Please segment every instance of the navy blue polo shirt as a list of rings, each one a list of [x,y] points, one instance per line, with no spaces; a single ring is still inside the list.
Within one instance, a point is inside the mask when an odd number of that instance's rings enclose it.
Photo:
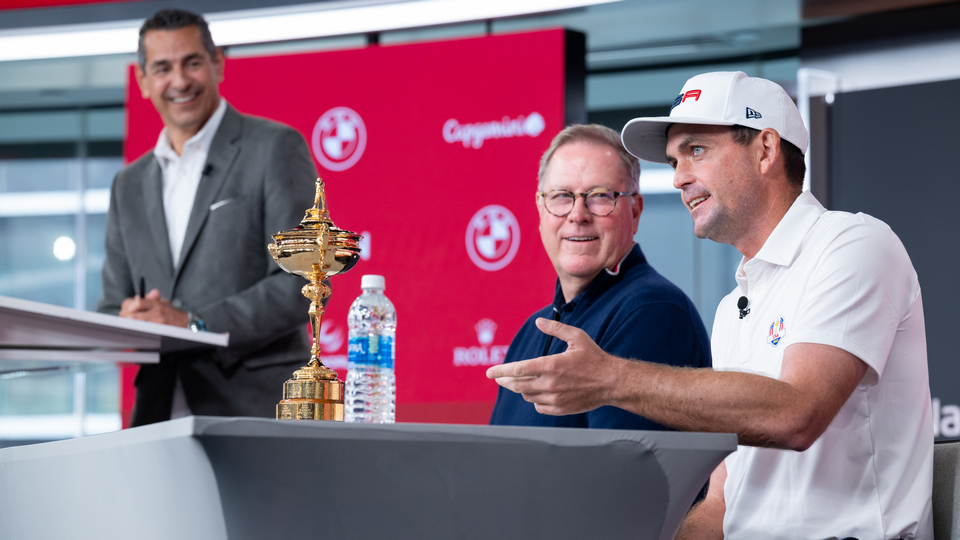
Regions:
[[[526,321],[512,341],[504,361],[508,363],[539,357],[549,337],[536,328],[534,321],[537,317],[553,318],[554,308],[560,312],[560,322],[583,329],[605,352],[621,357],[684,367],[711,367],[711,360],[708,334],[692,302],[679,288],[658,273],[647,263],[639,246],[635,244],[615,275],[603,270],[575,299],[565,303],[558,279],[553,303],[536,312]],[[502,425],[652,430],[670,429],[645,418],[612,406],[604,406],[586,413],[563,416],[542,415],[519,394],[500,387],[490,424]],[[553,338],[547,354],[556,354],[566,350],[566,342]]]

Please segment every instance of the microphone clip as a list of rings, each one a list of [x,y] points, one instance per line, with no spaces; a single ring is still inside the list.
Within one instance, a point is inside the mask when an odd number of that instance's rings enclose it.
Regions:
[[[747,296],[741,296],[738,301],[737,305],[739,312],[739,318],[743,319],[750,313],[750,309],[747,308],[749,302]]]

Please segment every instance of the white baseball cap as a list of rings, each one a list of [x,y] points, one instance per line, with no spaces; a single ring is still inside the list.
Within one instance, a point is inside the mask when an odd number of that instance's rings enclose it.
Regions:
[[[796,105],[782,87],[766,79],[750,77],[739,72],[714,72],[698,75],[688,80],[674,102],[669,116],[637,118],[630,120],[623,129],[621,136],[625,148],[636,157],[653,162],[666,163],[667,129],[673,123],[727,126],[740,125],[760,130],[768,128],[775,129],[781,138],[795,145],[805,156],[809,136]]]

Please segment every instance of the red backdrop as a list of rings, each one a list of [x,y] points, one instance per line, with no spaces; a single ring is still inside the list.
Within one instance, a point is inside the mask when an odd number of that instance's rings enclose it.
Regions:
[[[559,29],[520,34],[318,53],[227,60],[222,95],[240,111],[281,121],[301,131],[312,148],[319,173],[326,182],[328,207],[336,226],[365,235],[363,258],[351,272],[332,278],[333,294],[326,309],[321,342],[325,362],[346,377],[346,316],[363,274],[380,274],[386,277],[386,293],[398,311],[396,366],[398,421],[486,423],[498,388],[483,375],[487,366],[501,361],[508,344],[526,317],[552,300],[555,275],[539,239],[534,195],[539,157],[564,124],[565,32]],[[141,98],[131,70],[128,92],[126,158],[132,160],[153,148],[162,125],[150,102]]]

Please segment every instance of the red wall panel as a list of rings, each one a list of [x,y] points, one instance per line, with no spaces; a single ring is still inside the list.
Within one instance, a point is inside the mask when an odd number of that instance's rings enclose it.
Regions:
[[[279,120],[301,131],[313,150],[318,170],[325,181],[331,217],[339,227],[365,235],[365,256],[351,272],[331,278],[333,291],[324,320],[322,357],[344,377],[346,364],[346,316],[363,274],[384,274],[387,293],[399,312],[396,362],[399,421],[486,422],[498,387],[483,376],[487,365],[500,362],[510,340],[527,316],[552,300],[555,274],[540,244],[535,198],[538,159],[564,123],[565,33],[560,29],[530,33],[318,53],[228,60],[221,94],[240,111]],[[152,149],[162,125],[150,102],[141,98],[130,71],[126,154],[128,161]]]

